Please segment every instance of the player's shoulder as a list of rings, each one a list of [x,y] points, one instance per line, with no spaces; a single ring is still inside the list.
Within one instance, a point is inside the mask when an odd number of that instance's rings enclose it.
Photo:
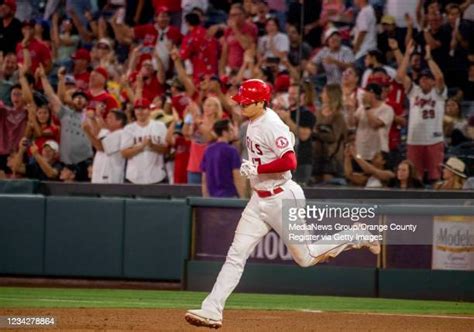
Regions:
[[[284,123],[279,116],[273,109],[269,108],[267,108],[264,115],[265,119],[265,122],[275,124],[284,124]]]

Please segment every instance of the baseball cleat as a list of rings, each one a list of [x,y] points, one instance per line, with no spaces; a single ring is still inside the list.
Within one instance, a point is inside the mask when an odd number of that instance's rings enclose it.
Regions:
[[[207,311],[200,309],[196,310],[188,310],[185,316],[185,320],[190,324],[199,327],[206,327],[215,329],[219,329],[222,325],[222,320],[217,317],[213,314]]]
[[[367,236],[368,238],[371,234],[372,235],[368,230],[364,230],[362,226],[366,225],[365,224],[357,222],[352,225],[354,226],[358,226],[357,234],[363,236],[355,243],[354,248],[359,249],[365,247],[367,247],[370,251],[372,253],[376,255],[380,254],[381,250],[380,242],[376,239],[366,239]]]

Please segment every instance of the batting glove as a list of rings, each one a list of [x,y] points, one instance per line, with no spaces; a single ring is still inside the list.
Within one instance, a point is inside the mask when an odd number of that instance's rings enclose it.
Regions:
[[[258,175],[257,168],[258,167],[251,162],[251,161],[245,159],[244,158],[240,168],[240,174],[245,177],[250,178]]]

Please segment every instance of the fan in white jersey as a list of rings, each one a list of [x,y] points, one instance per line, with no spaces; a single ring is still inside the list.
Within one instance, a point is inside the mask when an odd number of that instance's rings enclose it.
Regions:
[[[125,177],[129,182],[137,184],[150,184],[159,183],[165,180],[166,174],[164,168],[164,155],[168,149],[165,138],[167,130],[165,125],[159,121],[154,121],[150,119],[150,101],[146,99],[140,99],[135,102],[134,111],[136,121],[126,126],[123,130],[121,140],[121,152],[123,157],[128,160]]]
[[[121,153],[121,144],[122,130],[127,122],[127,118],[124,112],[118,110],[114,110],[109,112],[105,120],[105,125],[96,136],[95,133],[88,120],[83,125],[84,131],[94,147],[97,151],[94,157],[92,168],[92,183],[124,183],[125,160]],[[99,115],[98,120],[102,119]],[[96,122],[95,117],[92,121]]]
[[[414,84],[407,75],[407,71],[409,60],[415,48],[413,41],[411,41],[408,46],[397,74],[397,79],[404,84],[405,89],[410,101],[409,117],[408,122],[407,153],[407,159],[413,162],[417,170],[419,176],[423,177],[424,171],[428,170],[428,176],[430,181],[435,181],[439,179],[441,175],[441,170],[439,166],[444,161],[444,149],[443,122],[445,106],[445,102],[447,98],[447,90],[442,72],[432,57],[430,47],[426,46],[425,58],[429,66],[429,70],[423,70],[420,76],[419,85]],[[401,53],[397,54],[401,57]]]
[[[232,98],[241,105],[243,115],[249,118],[246,141],[250,161],[244,160],[240,169],[241,174],[249,178],[254,192],[239,221],[233,242],[212,291],[202,303],[201,309],[188,311],[185,316],[186,321],[192,325],[218,328],[222,325],[223,311],[226,300],[239,282],[246,261],[255,247],[272,228],[281,236],[296,263],[303,267],[309,267],[349,249],[367,247],[377,255],[380,251],[380,243],[362,240],[356,241],[330,241],[334,243],[291,243],[288,237],[283,235],[283,224],[282,201],[289,202],[290,208],[304,206],[304,193],[300,186],[291,180],[291,170],[296,169],[296,157],[293,149],[295,141],[294,136],[274,111],[265,107],[271,95],[271,89],[264,81],[253,79],[243,82],[237,95]],[[341,239],[347,234],[354,237],[371,234],[359,227],[353,227],[341,233]]]

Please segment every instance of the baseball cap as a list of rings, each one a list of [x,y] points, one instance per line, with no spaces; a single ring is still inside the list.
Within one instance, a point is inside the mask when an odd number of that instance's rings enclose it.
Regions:
[[[372,75],[371,75],[368,80],[368,84],[375,84],[379,85],[383,87],[389,86],[390,84],[390,79],[386,77],[375,77]]]
[[[9,7],[10,7],[10,9],[14,12],[15,12],[17,8],[16,1],[17,0],[4,0],[3,3],[5,5]]]
[[[427,77],[433,79],[434,79],[434,75],[432,73],[430,69],[426,68],[427,69],[423,69],[420,74],[420,78],[423,77]]]
[[[162,13],[169,13],[169,8],[166,6],[160,6],[156,8],[156,15],[158,15]]]
[[[392,16],[388,15],[384,15],[382,18],[381,22],[382,24],[395,25],[396,23],[395,18]]]
[[[93,70],[98,73],[104,77],[106,81],[107,79],[108,81],[108,74],[107,70],[103,67],[98,67]]]
[[[79,49],[73,54],[72,59],[75,60],[85,60],[89,61],[91,60],[90,53],[87,49],[83,48],[80,48],[82,49]]]
[[[65,78],[65,84],[71,85],[75,85],[76,83],[76,81],[73,75],[66,75]]]
[[[335,33],[340,34],[340,33],[338,29],[334,27],[329,27],[324,33],[324,42],[326,43],[329,38]]]
[[[381,96],[382,94],[382,90],[381,86],[377,83],[370,83],[366,86],[365,91],[373,93],[377,96]]]
[[[72,95],[72,97],[73,99],[78,96],[81,96],[87,99],[89,99],[89,98],[86,92],[82,90],[79,90],[75,91]]]
[[[49,140],[45,142],[43,146],[48,146],[53,150],[56,152],[59,152],[59,146],[57,142],[53,140]]]
[[[278,75],[276,79],[275,80],[274,88],[275,92],[286,92],[288,89],[290,85],[290,78],[288,74],[281,74],[283,75]]]
[[[151,103],[148,99],[144,98],[143,98],[136,100],[134,104],[134,108],[136,108],[149,109],[151,104]]]
[[[105,45],[110,48],[112,48],[112,44],[110,40],[107,38],[101,38],[97,43],[97,45]]]

